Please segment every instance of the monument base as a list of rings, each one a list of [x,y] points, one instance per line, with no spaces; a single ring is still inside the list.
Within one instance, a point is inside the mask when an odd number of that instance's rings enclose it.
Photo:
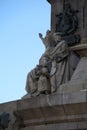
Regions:
[[[87,44],[83,44],[85,45],[79,45],[71,48],[71,50],[73,50],[80,55],[81,55],[81,58],[73,75],[70,81],[64,84],[60,85],[57,91],[58,92],[53,93],[49,95],[44,95],[44,94],[34,97],[30,98],[30,95],[25,96],[25,97],[20,100],[10,102],[6,103],[0,104],[0,113],[1,115],[4,111],[5,112],[10,114],[10,122],[8,125],[8,130],[86,130],[87,128],[87,77],[86,65],[87,63]],[[5,117],[4,120],[5,122]],[[1,119],[0,122],[1,124]]]
[[[68,92],[70,91],[64,92],[64,91],[60,93],[56,93],[49,95],[41,95],[36,97],[19,100],[6,103],[0,105],[0,113],[6,112],[10,114],[10,118],[11,120],[8,126],[8,130],[74,130],[87,129],[87,91],[83,91],[80,89],[77,90],[79,91]],[[74,89],[78,86],[73,85]],[[66,86],[66,88],[65,91],[67,88]]]

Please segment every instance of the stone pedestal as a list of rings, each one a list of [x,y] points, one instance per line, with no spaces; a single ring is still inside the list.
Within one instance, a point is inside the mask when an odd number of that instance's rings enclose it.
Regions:
[[[87,128],[87,75],[86,70],[87,72],[86,65],[85,67],[87,60],[87,45],[86,44],[80,45],[69,48],[74,51],[78,54],[80,55],[81,59],[78,65],[76,70],[73,75],[70,81],[65,84],[60,85],[60,86],[57,91],[57,92],[54,93],[49,95],[45,95],[43,94],[39,96],[31,98],[23,99],[6,103],[0,104],[0,113],[1,115],[4,111],[5,112],[10,114],[10,122],[8,126],[7,130],[86,130]],[[85,62],[84,64],[83,66],[83,62]],[[79,77],[79,78],[76,77],[80,76]],[[85,61],[84,59],[85,56]],[[85,70],[85,74],[84,72]]]
[[[70,81],[69,81],[65,84],[60,85],[58,89],[55,93],[49,95],[45,95],[43,94],[32,98],[28,98],[10,102],[6,103],[0,104],[0,113],[1,115],[4,111],[5,112],[10,114],[10,122],[8,126],[7,130],[87,130],[87,67],[86,69],[87,63],[87,44],[82,44],[72,47],[70,47],[70,50],[75,52],[79,55],[81,59]],[[79,22],[79,26],[76,33],[80,35],[82,40],[81,43],[85,42],[86,43],[87,31],[87,1],[85,0],[65,0],[65,2],[69,2],[74,10],[78,10],[77,17],[78,15]],[[51,7],[51,28],[52,32],[55,32],[56,16],[57,15],[63,11],[63,0],[48,0],[49,3],[50,1]],[[4,120],[5,122],[5,117]]]
[[[2,113],[4,111],[10,114],[10,118],[11,120],[9,124],[9,126],[7,130],[74,130],[87,129],[87,93],[86,91],[82,91],[81,92],[80,87],[77,92],[70,92],[64,93],[65,90],[60,92],[61,93],[57,93],[49,95],[42,95],[34,98],[28,99],[24,99],[16,101],[14,101],[6,103],[0,105],[0,113]],[[78,86],[74,86],[74,90],[76,87]],[[67,90],[67,85],[66,88]]]

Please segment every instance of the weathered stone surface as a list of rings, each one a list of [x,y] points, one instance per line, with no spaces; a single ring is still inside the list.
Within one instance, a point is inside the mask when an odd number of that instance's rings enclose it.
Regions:
[[[10,114],[10,119],[9,126],[8,130],[12,130],[13,128],[14,123],[16,119],[13,113],[15,111],[17,111],[17,101],[13,101],[11,102],[0,104],[0,113],[1,113],[5,112]]]
[[[46,129],[50,130],[50,127],[56,129],[54,130],[61,129],[65,129],[69,127],[70,128],[77,129],[77,125],[79,130],[80,126],[82,127],[80,128],[87,128],[87,127],[84,121],[87,121],[87,92],[85,91],[80,91],[80,88],[78,91],[74,92],[66,92],[64,93],[65,88],[60,94],[58,93],[56,93],[48,95],[41,95],[36,97],[25,99],[20,100],[6,103],[0,105],[0,113],[4,112],[4,111],[9,113],[10,115],[11,122],[10,122],[8,130],[16,129],[19,130],[19,125],[22,130],[32,129],[31,130],[35,129],[35,130],[39,129],[43,130]],[[14,112],[18,114],[19,115],[15,117]],[[83,122],[82,124],[85,124],[81,126],[81,124],[80,122]],[[74,89],[77,87],[73,85]],[[67,89],[67,86],[63,86],[66,87]],[[21,120],[18,119],[23,119]],[[85,84],[86,86],[86,83]]]
[[[87,57],[87,43],[84,44],[80,44],[72,47],[70,47],[70,51],[71,50],[75,52],[79,55],[81,56],[79,57],[84,57],[82,56]]]
[[[61,82],[66,84],[59,85],[57,90],[55,93],[49,94],[49,90],[44,84],[44,87],[41,81],[44,79],[44,83],[48,84],[48,73],[46,69],[47,68],[40,68],[44,71],[43,72],[41,76],[43,77],[37,77],[40,78],[40,82],[38,82],[39,86],[39,91],[40,91],[46,87],[44,92],[43,90],[41,94],[42,95],[37,96],[32,98],[31,94],[29,95],[27,94],[23,99],[15,101],[2,104],[0,104],[0,113],[6,112],[10,114],[10,118],[11,120],[9,124],[8,130],[60,130],[74,130],[87,129],[87,67],[86,69],[87,63],[87,44],[82,44],[84,45],[80,45],[68,48],[69,53],[73,51],[78,54],[81,58],[81,59],[76,69],[73,66],[74,73],[70,80],[67,80],[67,83],[63,82]],[[46,47],[46,51],[45,54],[49,54],[50,57],[52,61],[52,67],[53,67],[49,74],[51,74],[51,75],[56,72],[54,71],[59,68],[59,72],[56,76],[57,76],[57,84],[59,84],[60,80],[65,74],[65,78],[67,77],[64,72],[65,72],[66,68],[68,68],[68,73],[69,69],[67,64],[67,67],[63,66],[59,65],[59,62],[56,60],[60,60],[60,56],[62,56],[62,58],[65,58],[65,56],[67,48],[65,49],[64,50],[66,43],[65,45],[65,41],[62,41],[63,44],[58,43],[60,45],[64,45],[64,46],[59,47],[58,51],[59,57],[54,57],[54,61],[53,58],[54,54],[56,54],[55,52],[58,48],[53,48],[53,52],[49,45],[48,44],[52,43],[53,46],[53,42],[49,42],[50,40],[48,36],[44,38],[43,38],[42,34],[38,34]],[[79,24],[76,33],[81,35],[81,43],[85,42],[87,39],[87,18],[86,20],[87,14],[87,1],[85,0],[67,0],[64,2],[70,3],[73,10],[74,11],[78,10],[78,14],[77,12],[76,14],[79,20]],[[63,0],[48,0],[48,1],[51,5],[51,27],[52,35],[55,31],[55,28],[57,17],[55,16],[62,12],[63,12]],[[29,83],[31,83],[31,85],[32,95],[36,91],[35,87],[37,87],[32,84],[36,82],[31,82],[32,78]],[[74,61],[72,57],[72,63],[76,64],[75,59]],[[45,61],[43,58],[43,60],[39,59],[41,63]],[[56,66],[58,67],[55,67],[55,61],[57,61]],[[62,69],[63,73],[60,73],[61,71]],[[31,77],[33,74],[35,73],[31,73]],[[61,55],[62,53],[59,52],[63,52],[63,55]],[[56,43],[53,47],[57,44],[57,41]],[[52,85],[55,87],[54,83]],[[64,67],[64,71],[63,72],[63,67]],[[54,77],[52,81],[54,81]],[[30,87],[28,90],[30,91]],[[69,57],[67,58],[70,58],[70,54]],[[36,72],[36,69],[35,71],[32,72]],[[36,94],[38,95],[38,93],[35,93]],[[39,64],[42,65],[44,64]],[[43,66],[38,66],[41,67]]]
[[[83,123],[85,122],[73,122],[75,123],[69,122],[71,123],[67,123],[53,124],[48,124],[37,126],[32,126],[20,129],[23,130],[86,130],[87,128],[87,122]]]
[[[72,80],[80,80],[85,79],[86,81],[87,77],[87,57],[82,57],[77,67],[77,68],[74,73],[71,79],[71,81],[75,82]]]
[[[77,80],[73,81],[73,80],[65,84],[60,85],[60,86],[57,91],[57,93],[72,93],[80,91],[85,91],[87,88],[87,80],[85,79],[83,80]]]
[[[33,130],[33,129],[37,130],[41,129],[40,130],[48,129],[48,130],[52,129],[57,130],[57,129],[61,130],[61,129],[65,130],[71,129],[75,130],[78,129],[87,129],[86,120],[87,122],[87,92],[78,90],[78,93],[77,91],[73,93],[64,93],[64,91],[61,91],[61,94],[56,93],[49,95],[43,95],[33,98],[24,99],[16,101],[0,104],[0,113],[4,112],[4,111],[9,113],[10,115],[11,123],[10,121],[8,130],[12,130],[14,127],[15,129],[19,130],[18,128],[15,128],[17,119],[14,115],[13,113],[16,112],[18,112],[20,116],[23,120],[23,125],[20,130],[27,130],[29,129]],[[77,88],[74,86],[73,86],[73,87]],[[20,122],[17,123],[20,124]],[[85,122],[80,122],[83,121]],[[69,123],[64,123],[67,122]],[[86,83],[85,84],[86,86]]]
[[[82,40],[83,43],[84,39],[86,40],[84,41],[87,41],[87,37],[86,39],[87,35],[87,17],[86,19],[87,15],[87,1],[85,0],[86,1],[82,0],[67,0],[64,2],[69,3],[70,3],[72,7],[74,10],[78,10],[78,11],[77,15],[79,20],[79,25],[77,33],[78,31],[81,36]],[[61,13],[63,10],[63,1],[61,0],[47,0],[51,5],[51,29],[54,33],[55,29],[56,21],[57,20],[56,15],[57,14]]]
[[[44,39],[43,36],[40,32],[39,35],[39,36],[45,45],[45,47],[46,49],[44,53],[41,57],[39,61],[39,64],[32,70],[28,73],[26,83],[26,90],[28,94],[29,92],[29,97],[34,97],[39,95],[43,93],[46,94],[50,94],[57,91],[58,87],[62,84],[67,82],[71,79],[72,75],[76,68],[79,61],[79,56],[78,56],[73,52],[72,51],[70,47],[69,49],[68,43],[64,40],[60,39],[63,38],[58,34],[60,33],[52,33],[52,32],[48,30]],[[53,36],[54,42],[51,43],[50,40],[51,36],[52,38]],[[24,98],[28,97],[28,95],[27,95],[22,98]]]

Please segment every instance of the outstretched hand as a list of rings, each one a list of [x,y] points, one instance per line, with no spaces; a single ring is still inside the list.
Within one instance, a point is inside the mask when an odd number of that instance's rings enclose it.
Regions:
[[[39,32],[39,37],[42,38],[42,34],[40,33]]]

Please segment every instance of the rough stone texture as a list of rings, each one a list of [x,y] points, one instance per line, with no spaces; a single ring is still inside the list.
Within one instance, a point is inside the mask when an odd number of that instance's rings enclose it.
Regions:
[[[23,99],[6,103],[0,104],[0,113],[6,112],[10,114],[10,118],[11,120],[7,129],[8,130],[86,130],[87,128],[87,72],[86,66],[87,62],[87,46],[85,43],[84,45],[80,45],[72,47],[70,49],[80,55],[81,59],[78,65],[76,70],[73,75],[71,79],[71,81],[69,81],[65,84],[60,85],[58,89],[55,93],[49,95],[45,95],[43,94],[39,96],[31,98]],[[79,32],[82,38],[83,42],[87,43],[85,41],[87,34],[87,20],[86,18],[87,14],[87,10],[86,5],[87,7],[87,1],[85,0],[68,0],[65,2],[70,2],[74,10],[79,10],[78,14],[77,15],[79,19],[79,27],[77,31],[77,33]],[[63,0],[49,0],[47,1],[51,3],[51,16],[52,14],[51,21],[51,28],[54,33],[55,27],[56,19],[55,15],[61,13],[63,8],[62,4]]]
[[[27,92],[28,93],[32,96],[34,97],[43,93],[46,94],[50,94],[57,91],[57,89],[60,85],[65,83],[69,81],[71,79],[72,75],[74,72],[76,68],[79,61],[79,56],[78,56],[73,52],[69,48],[67,44],[69,44],[64,40],[62,40],[62,37],[57,33],[53,33],[52,35],[52,32],[48,30],[44,39],[43,36],[41,33],[39,33],[40,37],[43,42],[44,45],[45,43],[46,48],[45,52],[42,55],[39,61],[39,64],[33,69],[28,73],[26,82],[26,86],[25,88]],[[50,41],[52,38],[53,36],[54,42],[51,43]],[[25,95],[24,98],[26,98]]]
[[[79,21],[79,26],[77,32],[79,32],[80,36],[81,34],[82,42],[87,41],[87,37],[86,39],[87,35],[87,17],[86,19],[87,15],[87,1],[85,0],[66,0],[64,1],[68,3],[68,1],[71,5],[71,6],[74,10],[78,10],[79,12],[77,14]],[[56,19],[56,14],[58,14],[62,12],[63,8],[63,0],[48,0],[48,1],[51,5],[51,28],[54,33],[55,29]]]
[[[60,85],[60,86],[57,91],[58,92],[50,95],[45,96],[43,95],[42,95],[39,97],[31,99],[30,98],[27,106],[27,103],[22,107],[22,103],[24,104],[23,101],[19,102],[19,105],[17,106],[21,106],[21,107],[18,107],[18,110],[20,113],[24,118],[24,125],[27,127],[21,129],[24,130],[29,130],[27,129],[36,130],[74,130],[87,129],[87,91],[86,66],[86,62],[87,56],[86,58],[87,45],[77,45],[79,46],[71,47],[70,49],[75,51],[76,52],[82,57],[78,65],[76,70],[73,75],[71,80],[65,84]],[[28,108],[32,110],[30,112],[26,110],[25,109]],[[30,116],[26,118],[27,112]],[[37,105],[35,107],[35,101]],[[23,112],[23,108],[25,111],[26,112]],[[29,104],[30,102],[30,106],[29,108]],[[80,76],[79,77],[79,78],[76,77]],[[38,101],[39,98],[39,103]],[[39,106],[39,110],[38,108]],[[84,56],[86,57],[83,57]],[[25,100],[24,101],[25,103]]]
[[[81,56],[79,57],[87,57],[87,43],[83,44],[81,44],[71,47],[70,46],[70,50],[75,52],[79,55]]]
[[[80,55],[81,58],[77,66],[76,70],[75,70],[73,75],[72,76],[71,81],[74,82],[74,79],[76,81],[80,80],[78,81],[83,80],[87,80],[87,44],[82,44],[80,45],[76,45],[78,46],[71,47],[71,50],[75,51],[76,53]]]
[[[72,93],[80,91],[86,91],[87,89],[87,79],[83,80],[79,79],[81,80],[77,80],[73,81],[73,80],[65,84],[63,84],[58,88],[57,93]]]
[[[32,126],[21,129],[22,130],[86,130],[87,128],[87,122],[83,123],[85,122],[82,122],[78,123],[80,122],[74,123],[70,122],[72,123],[66,123],[56,124],[52,124],[46,125],[48,124],[37,126],[33,126],[32,128]]]
[[[11,102],[0,104],[0,113],[1,115],[4,111],[5,112],[10,114],[10,120],[12,121],[10,121],[8,130],[12,130],[13,128],[14,123],[16,119],[13,113],[15,111],[17,111],[17,101],[13,101]]]
[[[74,73],[71,79],[72,80],[78,80],[83,79],[87,79],[87,57],[82,57],[77,67],[77,68]]]
[[[56,93],[49,95],[42,95],[34,98],[28,99],[24,99],[7,103],[1,104],[0,107],[0,113],[2,113],[4,111],[10,113],[11,122],[10,122],[8,130],[13,130],[11,129],[18,130],[20,125],[20,130],[29,130],[27,129],[34,130],[32,129],[39,130],[43,130],[45,129],[50,130],[52,129],[57,130],[64,129],[62,130],[69,129],[75,129],[86,128],[87,130],[87,124],[86,126],[87,118],[87,92],[85,91],[77,91],[79,92],[69,93],[64,93],[64,92],[60,94]],[[16,112],[17,112],[19,116],[16,118],[13,113]],[[18,120],[21,119],[23,120]]]

